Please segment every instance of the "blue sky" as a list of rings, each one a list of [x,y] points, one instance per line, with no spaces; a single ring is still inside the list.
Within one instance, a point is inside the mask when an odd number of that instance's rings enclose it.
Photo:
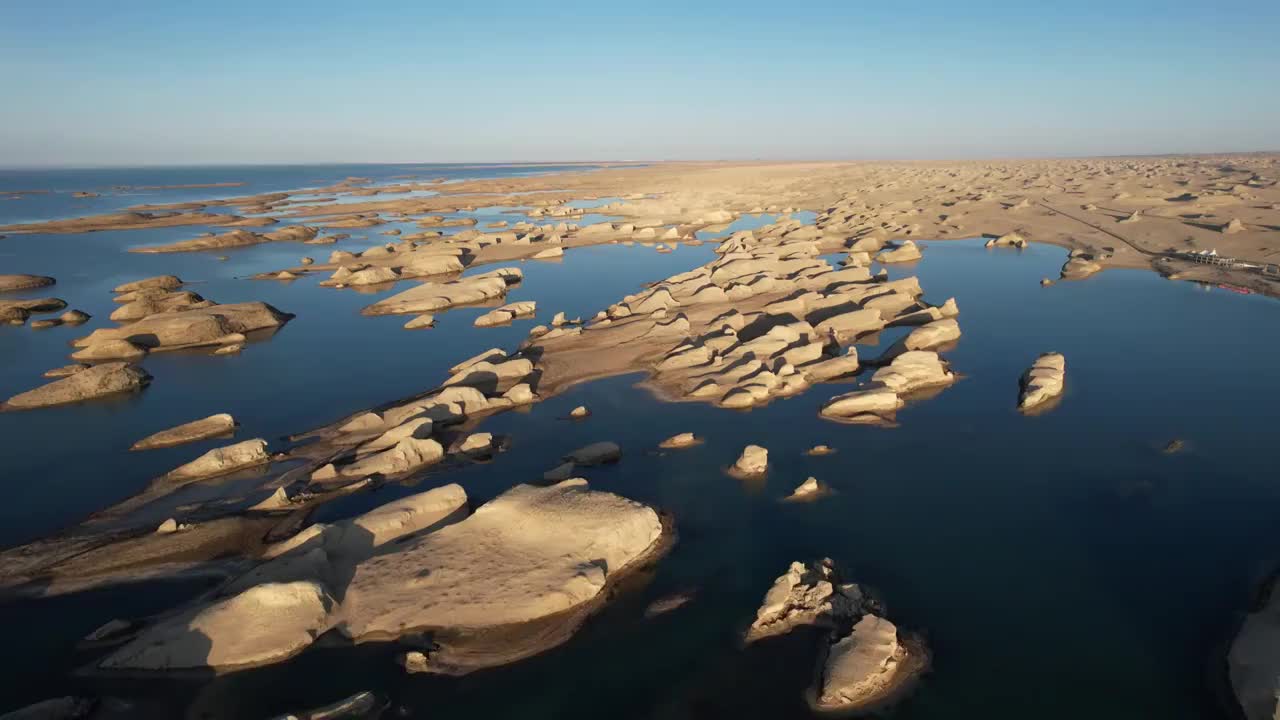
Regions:
[[[0,166],[316,162],[407,162],[668,159],[932,158],[1280,150],[1280,2],[910,2],[906,3],[705,1],[621,3],[545,2],[174,2],[0,1]]]

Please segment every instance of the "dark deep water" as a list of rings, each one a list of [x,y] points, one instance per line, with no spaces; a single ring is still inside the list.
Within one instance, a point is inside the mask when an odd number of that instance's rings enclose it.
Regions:
[[[380,691],[411,717],[530,718],[809,718],[799,694],[810,679],[810,657],[742,655],[736,643],[772,580],[793,560],[832,556],[854,580],[876,589],[897,624],[926,633],[935,664],[913,696],[886,714],[896,720],[955,718],[1040,719],[1225,718],[1220,654],[1256,584],[1274,567],[1280,542],[1274,450],[1280,379],[1275,373],[1277,302],[1162,280],[1150,272],[1110,270],[1086,281],[1040,288],[1040,277],[1056,277],[1064,252],[1052,247],[993,251],[962,241],[929,243],[917,267],[891,267],[894,277],[917,273],[931,303],[957,297],[964,336],[946,356],[965,379],[931,399],[907,406],[894,429],[833,424],[817,417],[821,403],[847,386],[828,384],[748,413],[655,400],[632,375],[591,382],[529,409],[488,419],[481,429],[511,435],[511,449],[497,461],[350,498],[319,510],[317,520],[353,514],[408,493],[456,480],[479,503],[552,467],[563,453],[595,440],[615,440],[625,449],[622,463],[585,472],[594,486],[658,505],[675,517],[680,540],[646,584],[622,596],[565,646],[528,661],[455,680],[404,675],[392,661],[394,648],[312,649],[290,663],[209,680],[95,684],[65,674],[91,658],[71,653],[76,639],[113,617],[136,617],[168,607],[199,586],[156,582],[2,606],[9,641],[0,653],[0,710],[84,688],[131,697],[155,696],[198,717],[254,718],[330,702],[360,690]],[[124,451],[138,436],[213,412],[232,412],[243,424],[236,437],[275,439],[434,385],[455,361],[491,346],[508,348],[557,310],[586,317],[642,285],[709,260],[712,246],[683,247],[666,256],[641,245],[568,250],[563,263],[520,263],[527,277],[508,299],[539,301],[538,320],[496,329],[471,328],[478,307],[442,313],[434,330],[403,331],[404,318],[364,318],[357,311],[380,296],[316,287],[316,277],[285,284],[237,279],[339,248],[373,245],[387,224],[337,246],[276,244],[216,254],[135,255],[121,249],[190,237],[204,228],[60,236],[15,236],[0,241],[3,271],[53,274],[60,282],[47,291],[96,316],[82,328],[0,328],[0,390],[5,396],[38,384],[42,370],[66,363],[67,341],[109,323],[110,287],[130,279],[172,271],[218,302],[262,299],[299,316],[271,339],[252,344],[238,357],[159,353],[144,361],[155,382],[136,397],[110,403],[0,415],[0,484],[9,500],[0,507],[0,544],[11,545],[48,533],[135,492],[157,475],[221,442],[139,454]],[[1067,357],[1067,394],[1058,408],[1036,418],[1016,413],[1017,377],[1041,351]],[[747,442],[767,446],[773,468],[764,483],[746,484],[722,473]],[[809,474],[834,487],[836,494],[805,505],[778,502]],[[653,620],[642,617],[648,602],[684,589],[698,593],[690,604]],[[707,437],[703,446],[658,454],[659,440],[684,430]],[[801,451],[820,442],[839,448],[836,456],[806,457]],[[581,423],[560,420],[579,403],[594,413]],[[1188,444],[1180,455],[1160,452],[1173,437]]]

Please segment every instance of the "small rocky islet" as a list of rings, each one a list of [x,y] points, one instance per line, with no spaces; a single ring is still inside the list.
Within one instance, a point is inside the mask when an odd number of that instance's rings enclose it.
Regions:
[[[254,438],[194,452],[134,497],[46,544],[0,554],[6,587],[51,593],[121,583],[181,556],[223,574],[217,588],[172,611],[113,630],[114,648],[94,662],[95,672],[237,670],[284,662],[318,643],[400,642],[403,670],[455,676],[514,662],[563,643],[644,568],[661,563],[677,534],[680,518],[589,484],[579,472],[626,461],[621,446],[605,439],[572,451],[541,479],[474,503],[461,484],[441,485],[328,524],[297,521],[332,501],[391,483],[433,478],[504,449],[498,436],[477,430],[489,416],[546,401],[587,380],[637,371],[660,398],[743,412],[837,383],[818,415],[836,423],[893,426],[901,409],[933,397],[963,378],[946,354],[961,338],[959,302],[929,300],[919,279],[900,273],[930,250],[917,240],[1002,225],[986,217],[1035,213],[1038,204],[957,185],[955,205],[992,205],[918,223],[850,192],[823,205],[813,224],[787,218],[717,238],[713,260],[620,298],[585,323],[557,316],[512,349],[497,348],[459,362],[435,389],[277,442]],[[422,234],[256,276],[267,280],[327,273],[326,288],[394,287],[394,292],[363,307],[364,316],[412,315],[405,328],[429,328],[443,312],[488,303],[475,328],[501,327],[539,312],[535,300],[506,300],[523,278],[520,268],[478,269],[486,265],[555,258],[584,245],[636,242],[675,247],[739,217],[745,210],[689,205],[659,195],[622,200],[626,222],[489,225],[490,233],[438,216],[421,217]],[[807,701],[816,712],[862,712],[902,697],[929,667],[931,654],[919,636],[900,629],[864,588],[841,580],[834,562],[796,563],[773,583],[745,636],[745,646],[807,626],[823,630]],[[178,349],[239,350],[256,332],[277,330],[292,317],[264,302],[217,304],[174,276],[158,276],[118,286],[110,326],[71,341],[74,364],[48,371],[54,381],[8,399],[2,410],[30,410],[140,391],[152,380],[144,368],[152,353]],[[152,254],[236,248],[275,242],[318,243],[322,228],[375,228],[391,212],[408,215],[447,208],[441,201],[379,201],[335,215],[287,204],[287,196],[245,198],[225,205],[286,212],[281,220],[311,222],[262,233],[241,229],[137,250]],[[1248,619],[1230,653],[1231,680],[1250,719],[1273,709],[1259,689],[1275,676],[1264,607]],[[824,481],[798,473],[762,445],[748,445],[726,470],[740,479],[774,476],[792,488],[786,500],[812,500],[831,491]],[[186,503],[159,522],[135,511],[163,502],[183,486],[229,477],[260,477],[260,487],[231,503]],[[49,224],[57,232],[212,224],[200,209],[159,209]],[[1048,352],[1019,379],[1018,409],[1030,415],[1052,409],[1064,394],[1065,358]],[[218,413],[142,437],[130,450],[158,450],[225,438],[239,427],[230,414]],[[1064,239],[1028,216],[986,242],[994,252]],[[1061,279],[1084,279],[1116,260],[1113,249],[1073,246]],[[0,311],[14,320],[67,307],[60,299],[6,300]],[[697,453],[714,426],[672,435],[657,447]],[[41,276],[0,276],[0,290],[26,291],[52,285]],[[906,332],[878,354],[859,353],[859,342],[899,327]],[[549,198],[529,211],[530,218],[567,217],[562,199]],[[217,225],[269,225],[268,220],[219,215]],[[338,704],[365,709],[377,703],[367,692]],[[675,612],[688,601],[680,596],[652,616]],[[594,413],[579,405],[567,417],[584,421]],[[818,458],[835,450],[818,444],[804,454]],[[1139,226],[1136,209],[1120,220]],[[892,280],[882,266],[901,266]],[[436,228],[466,227],[447,236]],[[1238,220],[1230,234],[1249,232]]]

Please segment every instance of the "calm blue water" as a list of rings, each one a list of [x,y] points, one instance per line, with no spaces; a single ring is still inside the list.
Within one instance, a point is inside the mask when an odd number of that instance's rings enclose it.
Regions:
[[[739,652],[736,641],[772,580],[793,560],[830,556],[881,595],[898,624],[925,632],[935,653],[934,669],[911,698],[888,713],[894,719],[1230,718],[1216,697],[1221,647],[1280,548],[1279,497],[1271,454],[1280,384],[1272,370],[1280,303],[1162,280],[1147,271],[1108,271],[1084,282],[1039,287],[1064,261],[1060,248],[988,251],[975,241],[929,243],[917,267],[890,267],[892,275],[918,274],[930,302],[957,297],[964,336],[948,358],[965,379],[937,396],[904,409],[895,429],[832,424],[817,417],[819,405],[850,385],[819,385],[803,395],[745,413],[656,401],[631,375],[588,383],[522,412],[493,417],[483,429],[512,436],[512,449],[494,462],[327,506],[319,517],[345,516],[434,485],[460,481],[476,502],[540,475],[568,450],[605,438],[624,446],[623,462],[588,473],[594,486],[655,504],[674,514],[681,539],[645,586],[622,597],[566,646],[524,663],[455,680],[401,675],[391,648],[315,649],[287,664],[220,678],[108,685],[109,690],[162,703],[166,713],[211,717],[257,717],[331,701],[362,689],[381,691],[409,717],[558,718],[631,718],[808,718],[799,695],[811,671],[808,659],[774,661]],[[445,312],[434,330],[404,332],[401,318],[363,318],[357,310],[380,297],[316,287],[317,277],[285,285],[238,278],[334,248],[274,244],[233,252],[225,263],[210,255],[123,255],[138,233],[8,238],[0,246],[60,279],[55,293],[96,316],[92,326],[36,332],[21,327],[0,331],[0,385],[6,392],[35,385],[42,370],[65,363],[66,341],[106,322],[110,286],[163,271],[203,282],[193,288],[220,302],[261,299],[299,315],[282,332],[232,358],[161,354],[145,361],[156,382],[137,397],[114,403],[0,416],[6,504],[0,510],[0,543],[35,537],[136,492],[148,479],[206,449],[198,446],[133,455],[124,449],[143,434],[216,411],[233,412],[244,425],[237,437],[280,437],[431,386],[455,360],[491,346],[513,347],[533,323],[483,330],[470,327],[480,308]],[[196,588],[155,584],[5,607],[14,635],[1,655],[0,708],[85,686],[63,674],[84,658],[69,653],[74,640],[110,618],[151,613]],[[557,310],[586,317],[642,284],[706,262],[710,246],[659,254],[644,246],[572,249],[561,264],[522,263],[527,279],[509,298],[538,300],[540,322]],[[1067,394],[1059,408],[1037,418],[1016,413],[1017,378],[1038,354],[1051,349],[1067,355]],[[773,468],[764,483],[742,483],[721,472],[748,442],[769,447]],[[807,505],[778,502],[809,474],[832,486],[837,494]],[[642,619],[647,603],[678,590],[697,590],[693,603],[655,620]],[[659,440],[684,430],[707,437],[705,445],[664,455],[651,452]],[[145,231],[148,244],[192,236],[189,229]],[[840,449],[834,456],[809,458],[801,451],[820,442]],[[586,422],[560,420],[578,403],[592,408]],[[1176,436],[1188,450],[1165,456],[1160,447]],[[859,350],[872,357],[903,331]]]
[[[455,181],[504,176],[539,174],[566,170],[589,169],[593,166],[535,165],[408,164],[341,164],[336,165],[159,167],[125,169],[111,168],[17,170],[0,168],[0,225],[12,224],[114,212],[136,205],[187,202],[327,186],[349,177],[369,178],[376,185],[429,181],[440,177]],[[237,187],[144,189],[150,187],[213,183],[245,183]],[[339,202],[353,202],[430,195],[423,192],[412,195],[389,195],[344,199]],[[50,191],[11,199],[4,194],[23,191]],[[74,192],[97,192],[99,198],[72,198]]]

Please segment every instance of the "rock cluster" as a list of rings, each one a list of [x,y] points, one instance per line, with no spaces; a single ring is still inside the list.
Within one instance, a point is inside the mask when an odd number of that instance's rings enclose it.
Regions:
[[[871,709],[903,692],[928,664],[927,652],[917,640],[905,638],[893,623],[885,619],[877,606],[857,585],[841,583],[830,560],[811,564],[793,563],[786,573],[774,581],[744,638],[747,644],[789,633],[800,627],[818,628],[826,633],[823,651],[819,653],[817,677],[811,700],[815,710],[853,712]]]
[[[661,550],[664,525],[653,509],[608,493],[590,490],[584,480],[571,480],[548,487],[517,486],[468,515],[466,494],[459,485],[450,485],[398,500],[357,517],[330,525],[313,525],[266,550],[264,563],[221,588],[214,596],[154,623],[99,663],[103,668],[124,670],[231,669],[280,662],[306,648],[330,629],[354,642],[379,641],[426,632],[436,637],[432,649],[420,653],[423,669],[443,673],[463,673],[524,658],[565,640],[605,597],[610,580]],[[538,626],[541,632],[521,633],[520,626]]]
[[[859,389],[833,398],[822,407],[820,414],[825,418],[854,423],[887,424],[893,421],[897,410],[905,404],[904,396],[924,390],[948,386],[955,381],[955,375],[935,351],[909,350],[896,355],[890,364],[877,370],[866,385]]]

